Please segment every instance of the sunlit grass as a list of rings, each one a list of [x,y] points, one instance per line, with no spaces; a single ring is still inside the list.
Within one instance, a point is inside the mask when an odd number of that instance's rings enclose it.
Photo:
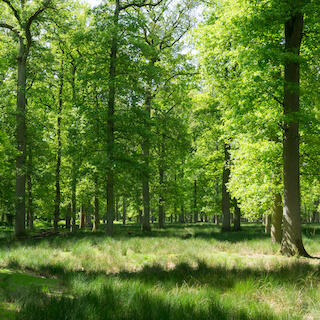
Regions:
[[[151,234],[144,236],[135,225],[124,227],[117,225],[114,238],[107,238],[104,232],[93,233],[86,231],[34,240],[3,242],[0,247],[0,266],[7,272],[23,272],[28,279],[55,280],[55,285],[34,281],[36,285],[30,291],[32,280],[16,287],[16,295],[10,301],[2,294],[3,304],[11,303],[17,312],[17,319],[277,319],[320,319],[320,270],[318,261],[283,257],[278,254],[279,246],[271,243],[269,238],[264,234],[261,226],[247,224],[240,233],[233,232],[222,234],[215,225],[200,225],[172,226],[163,231],[155,229]],[[307,248],[312,255],[320,255],[320,239],[319,228],[309,227],[305,232],[304,240]]]

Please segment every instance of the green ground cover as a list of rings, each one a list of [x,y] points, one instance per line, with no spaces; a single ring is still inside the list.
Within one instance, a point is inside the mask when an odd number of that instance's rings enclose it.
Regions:
[[[88,231],[80,231],[74,234],[62,233],[60,235],[20,241],[10,240],[10,230],[1,228],[0,235],[0,319],[90,319],[94,320],[111,319],[311,319],[320,319],[320,261],[315,259],[287,258],[278,254],[279,246],[271,243],[269,237],[264,234],[261,225],[245,225],[241,232],[221,233],[216,226],[208,224],[194,225],[170,226],[163,230],[156,229],[147,235],[141,233],[138,226],[132,225],[124,226],[116,225],[114,237],[108,239],[103,231],[96,233]],[[304,228],[304,238],[305,246],[312,255],[320,256],[320,227],[311,225]]]

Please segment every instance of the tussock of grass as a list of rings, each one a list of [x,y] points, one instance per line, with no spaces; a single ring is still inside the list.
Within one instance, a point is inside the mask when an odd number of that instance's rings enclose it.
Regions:
[[[104,233],[81,232],[36,240],[28,240],[24,242],[0,242],[0,264],[5,269],[7,287],[19,279],[18,283],[24,283],[14,289],[10,297],[2,293],[1,297],[3,304],[10,302],[18,312],[17,319],[98,319],[274,319],[320,319],[320,274],[319,261],[303,259],[287,258],[278,255],[279,245],[272,245],[268,237],[264,235],[260,226],[245,226],[241,232],[222,233],[212,225],[189,225],[171,227],[164,230],[155,230],[146,236],[140,232],[137,226],[117,226],[115,237],[107,238]],[[320,252],[319,231],[306,236],[306,245],[311,253],[315,255]],[[0,319],[6,313],[0,311]]]

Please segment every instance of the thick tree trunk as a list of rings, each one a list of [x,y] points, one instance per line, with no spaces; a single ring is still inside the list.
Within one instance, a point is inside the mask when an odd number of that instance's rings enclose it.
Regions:
[[[234,231],[240,231],[241,229],[241,212],[239,207],[237,201],[235,201],[235,205],[234,220]]]
[[[114,210],[115,206],[114,191],[114,179],[115,181],[113,165],[114,159],[114,125],[115,127],[114,119],[115,107],[116,85],[116,67],[118,47],[118,34],[119,24],[120,4],[119,0],[116,0],[116,5],[113,18],[114,22],[114,31],[112,36],[111,45],[110,57],[109,78],[109,89],[108,106],[107,133],[107,149],[109,161],[109,166],[107,172],[107,234],[111,236],[113,232]]]
[[[197,223],[198,221],[198,216],[197,199],[197,180],[194,180],[194,193],[193,197],[194,195],[193,203],[194,219],[194,223]]]
[[[299,156],[299,123],[297,116],[299,111],[300,87],[300,72],[299,63],[297,60],[300,50],[303,32],[303,14],[297,10],[292,10],[292,15],[285,24],[285,44],[286,52],[293,55],[285,63],[285,73],[284,96],[283,106],[285,119],[285,126],[283,132],[283,171],[284,193],[283,218],[284,223],[283,234],[281,245],[281,253],[290,256],[298,255],[307,257],[309,256],[304,247],[302,241],[301,225],[300,206],[300,179]]]
[[[15,222],[15,236],[18,237],[25,235],[25,195],[26,173],[26,115],[25,117],[26,101],[26,49],[23,38],[19,37],[18,71],[17,99],[16,116],[16,132],[17,148],[19,152],[16,159],[16,186],[15,191],[16,195],[15,202],[15,209],[16,213]]]
[[[223,170],[222,191],[222,231],[229,231],[231,230],[230,221],[230,197],[229,193],[227,189],[227,183],[229,182],[230,172],[229,166],[230,158],[229,149],[230,151],[230,146],[227,144],[225,144],[224,147],[225,162]]]
[[[99,210],[99,199],[98,195],[99,193],[98,176],[96,173],[95,178],[95,186],[94,203],[94,222],[92,231],[97,231],[99,228],[100,223]]]
[[[55,206],[54,213],[54,230],[57,231],[58,229],[58,224],[60,217],[60,205],[61,199],[60,182],[61,160],[61,151],[62,147],[61,136],[61,126],[62,116],[63,98],[64,76],[63,71],[64,73],[64,61],[62,57],[60,68],[60,76],[59,99],[58,113],[57,122],[57,151],[56,174],[56,181],[55,185],[56,189]]]
[[[282,199],[281,194],[276,194],[274,200],[271,229],[271,238],[272,242],[274,242],[281,243],[282,237],[282,222],[283,214]]]

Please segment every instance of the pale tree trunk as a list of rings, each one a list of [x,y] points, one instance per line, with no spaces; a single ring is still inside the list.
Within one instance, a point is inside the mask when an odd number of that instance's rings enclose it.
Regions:
[[[271,229],[272,217],[269,213],[268,215],[265,215],[265,232],[266,234],[270,234],[271,233]]]
[[[283,219],[284,225],[281,246],[281,253],[290,256],[298,255],[307,257],[309,256],[304,247],[302,241],[300,206],[300,179],[299,156],[299,123],[297,117],[299,111],[300,87],[300,72],[299,63],[296,59],[290,58],[285,63],[285,79],[283,109],[286,120],[283,132],[283,172],[284,192]],[[285,47],[287,52],[299,56],[303,31],[303,14],[298,10],[293,10],[292,15],[285,24]]]
[[[224,147],[225,162],[223,170],[222,191],[222,231],[229,231],[231,230],[230,221],[230,197],[229,193],[227,189],[227,183],[229,182],[230,172],[229,166],[230,158],[229,149],[230,151],[230,146],[227,144],[225,144]]]
[[[26,49],[23,38],[19,37],[18,71],[17,99],[16,116],[16,133],[17,147],[19,152],[16,159],[16,187],[15,192],[16,196],[15,201],[15,209],[16,213],[15,222],[15,237],[25,236],[25,201],[26,167],[26,119],[25,115],[26,103],[26,98],[25,94],[26,90]]]
[[[282,237],[282,222],[283,214],[282,199],[281,194],[275,194],[274,199],[273,211],[272,215],[271,234],[271,238],[272,242],[274,242],[281,243]]]
[[[60,77],[59,98],[59,102],[57,122],[57,151],[56,174],[56,181],[55,185],[56,189],[55,206],[54,213],[54,230],[57,231],[58,229],[58,224],[60,217],[60,205],[61,199],[60,182],[61,160],[61,151],[62,147],[61,136],[61,127],[62,115],[63,99],[62,94],[63,96],[64,76],[63,74],[64,70],[64,61],[62,57],[60,68]]]

